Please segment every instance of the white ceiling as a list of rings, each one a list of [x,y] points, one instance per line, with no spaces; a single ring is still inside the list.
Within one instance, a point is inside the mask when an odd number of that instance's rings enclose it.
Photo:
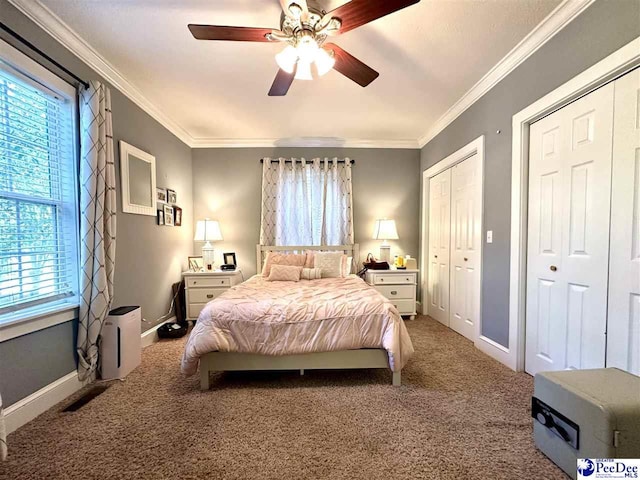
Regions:
[[[312,82],[295,81],[286,97],[268,97],[267,93],[277,70],[274,55],[284,47],[280,44],[194,40],[187,28],[188,23],[279,28],[279,0],[40,0],[143,94],[147,100],[198,143],[239,142],[275,139],[277,144],[301,137],[330,138],[336,143],[367,139],[382,143],[416,145],[437,120],[559,4],[561,0],[426,0],[333,39],[340,46],[379,72],[381,76],[365,89],[334,71]],[[328,11],[344,2],[339,0],[325,0],[323,4]]]

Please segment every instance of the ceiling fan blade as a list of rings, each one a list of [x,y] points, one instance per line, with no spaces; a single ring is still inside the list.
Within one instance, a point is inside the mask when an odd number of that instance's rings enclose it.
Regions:
[[[328,23],[331,18],[339,18],[342,23],[339,33],[344,33],[370,22],[419,2],[421,0],[351,0],[351,1],[327,13],[320,23],[324,24]]]
[[[280,68],[277,73],[268,95],[271,96],[285,96],[287,93],[294,79],[296,72],[295,68],[292,73],[288,73]]]
[[[333,68],[345,76],[364,87],[368,85],[379,76],[379,73],[374,70],[333,43],[328,43],[323,46],[323,48],[328,51],[333,51],[335,60],[335,64]]]
[[[270,42],[266,35],[272,33],[274,29],[246,27],[220,26],[189,24],[188,27],[194,37],[199,40],[214,40],[237,41],[266,42]]]

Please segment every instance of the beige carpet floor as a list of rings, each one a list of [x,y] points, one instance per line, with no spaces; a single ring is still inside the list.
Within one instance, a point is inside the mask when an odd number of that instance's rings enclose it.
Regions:
[[[60,413],[76,396],[63,402],[9,436],[10,460],[0,465],[0,479],[10,479],[444,479],[544,479],[567,478],[533,445],[530,406],[533,384],[531,376],[513,372],[477,350],[467,340],[427,317],[407,322],[416,353],[403,372],[403,387],[390,386],[390,372],[381,370],[309,371],[302,377],[294,372],[265,372],[216,374],[210,392],[200,393],[198,376],[184,378],[179,371],[179,361],[185,339],[157,343],[144,350],[142,365],[123,382],[114,382],[108,390],[74,413]]]

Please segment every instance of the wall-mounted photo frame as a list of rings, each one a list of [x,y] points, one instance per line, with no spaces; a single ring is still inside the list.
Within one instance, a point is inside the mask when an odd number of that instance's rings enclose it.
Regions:
[[[230,252],[228,253],[223,253],[223,260],[224,264],[237,266],[236,256],[236,252]]]
[[[167,203],[174,205],[177,203],[177,194],[174,190],[168,189],[167,190]]]
[[[163,188],[156,188],[156,198],[157,202],[163,203],[167,203],[167,190]]]
[[[155,157],[123,141],[120,141],[120,164],[121,186],[122,209],[124,213],[130,213],[144,215],[157,216],[156,167]]]
[[[173,207],[174,213],[174,226],[181,226],[182,224],[182,208],[175,206]]]
[[[202,271],[204,267],[204,263],[203,258],[202,256],[189,256],[188,258],[188,262],[189,270],[195,272]]]
[[[164,214],[164,210],[162,209],[158,209],[157,212],[157,225],[165,225]]]
[[[164,205],[164,215],[165,225],[170,226],[174,226],[174,211],[172,206],[168,205]]]

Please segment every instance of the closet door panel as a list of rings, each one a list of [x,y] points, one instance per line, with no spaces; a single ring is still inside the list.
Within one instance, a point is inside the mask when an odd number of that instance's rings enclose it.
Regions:
[[[428,285],[428,314],[445,325],[449,326],[449,300],[450,264],[449,260],[450,254],[450,207],[451,170],[449,169],[430,179],[429,192],[429,257],[428,266],[429,270]]]
[[[451,239],[451,282],[450,327],[471,340],[476,339],[479,314],[480,279],[478,275],[478,268],[480,260],[481,236],[481,201],[479,194],[481,187],[479,157],[477,154],[452,167],[451,172],[451,216],[452,220]]]
[[[526,371],[532,374],[545,370],[604,367],[609,238],[613,107],[613,85],[609,84],[533,124],[530,129],[527,311],[526,332]]]
[[[640,71],[636,70],[626,75],[614,83],[615,92],[612,189],[611,220],[611,240],[609,286],[607,350],[607,366],[620,368],[640,376]]]

